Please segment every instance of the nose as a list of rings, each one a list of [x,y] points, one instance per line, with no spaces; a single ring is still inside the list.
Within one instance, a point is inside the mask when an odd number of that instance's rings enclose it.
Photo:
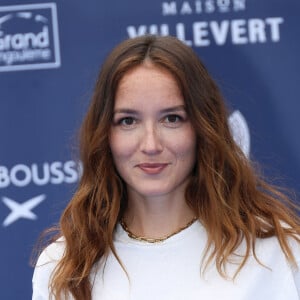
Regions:
[[[159,129],[152,125],[146,127],[142,137],[140,147],[142,152],[149,155],[153,155],[158,154],[163,151],[163,147],[162,140],[159,130]]]

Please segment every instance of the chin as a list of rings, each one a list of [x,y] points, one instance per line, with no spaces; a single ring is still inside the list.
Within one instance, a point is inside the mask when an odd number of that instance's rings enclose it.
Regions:
[[[135,191],[136,192],[143,197],[156,197],[165,196],[171,193],[172,193],[173,189],[168,188],[164,187],[153,187],[145,188],[145,187],[141,189],[134,189]]]

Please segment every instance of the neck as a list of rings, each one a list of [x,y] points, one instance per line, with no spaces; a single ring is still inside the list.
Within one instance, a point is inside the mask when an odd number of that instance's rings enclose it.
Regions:
[[[193,219],[183,226],[181,227],[169,234],[158,238],[151,238],[143,236],[137,235],[130,231],[130,230],[124,221],[125,220],[121,220],[121,225],[123,228],[127,233],[130,238],[143,242],[151,243],[155,243],[162,242],[184,230],[193,224],[197,219],[195,216]]]
[[[123,219],[128,229],[137,236],[142,236],[148,238],[161,238],[169,235],[181,228],[194,219],[195,215],[194,213],[187,204],[184,197],[174,196],[163,196],[147,198],[136,195],[130,195],[128,203],[128,207]]]

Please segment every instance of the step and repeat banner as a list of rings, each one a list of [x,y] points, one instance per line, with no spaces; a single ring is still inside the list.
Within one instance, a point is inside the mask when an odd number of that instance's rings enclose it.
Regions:
[[[77,133],[90,98],[97,73],[103,60],[112,48],[122,40],[145,34],[173,35],[178,37],[197,52],[221,88],[231,112],[229,122],[236,140],[248,156],[262,165],[266,176],[273,182],[282,184],[300,193],[300,147],[300,74],[300,4],[299,0],[275,0],[269,1],[249,0],[137,1],[98,0],[82,1],[76,0],[52,1],[0,0],[0,229],[0,252],[1,266],[0,273],[1,299],[30,299],[32,270],[29,264],[30,254],[41,231],[57,222],[60,214],[74,192],[81,172],[81,165],[77,158]]]

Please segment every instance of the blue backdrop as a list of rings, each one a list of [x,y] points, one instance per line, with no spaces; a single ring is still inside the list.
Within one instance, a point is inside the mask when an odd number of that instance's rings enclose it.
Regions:
[[[99,67],[111,48],[124,39],[147,33],[169,34],[176,36],[195,49],[219,84],[232,111],[231,123],[234,131],[242,140],[244,150],[266,167],[266,175],[299,192],[300,150],[299,130],[300,96],[299,86],[300,52],[300,2],[296,0],[242,0],[144,1],[132,0],[128,1],[68,0],[55,2],[15,0],[0,0],[0,203],[1,267],[0,271],[1,299],[30,299],[32,270],[29,266],[29,259],[32,248],[40,232],[57,221],[62,210],[74,192],[80,173],[80,166],[76,161],[76,134],[89,101]]]

